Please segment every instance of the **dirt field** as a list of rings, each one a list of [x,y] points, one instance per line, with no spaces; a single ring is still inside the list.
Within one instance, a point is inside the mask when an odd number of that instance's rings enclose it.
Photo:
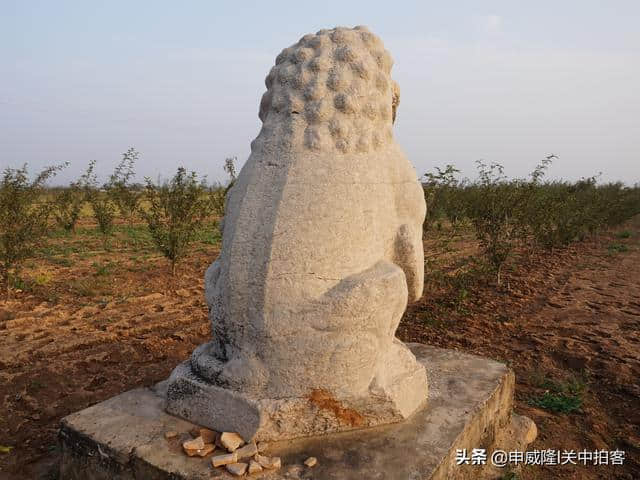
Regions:
[[[449,294],[429,285],[421,302],[409,308],[397,335],[404,340],[418,341],[480,354],[503,361],[515,369],[517,381],[516,410],[535,419],[540,435],[530,449],[625,450],[627,459],[622,467],[589,466],[526,467],[517,478],[532,479],[640,478],[640,218],[619,230],[556,252],[520,258],[518,268],[506,272],[502,288],[482,283],[465,293],[464,301],[452,305]],[[174,366],[209,335],[202,285],[204,271],[220,248],[214,234],[204,236],[195,244],[192,254],[184,260],[175,279],[169,277],[167,263],[154,252],[141,229],[120,226],[110,252],[105,252],[91,225],[85,223],[74,237],[60,236],[23,270],[24,288],[0,308],[0,445],[15,447],[8,453],[0,453],[0,478],[55,478],[56,432],[61,417],[136,386],[149,385],[166,377]],[[580,398],[582,406],[566,414],[531,405],[546,393],[571,392],[571,398]],[[457,253],[475,250],[473,241],[464,238],[452,249]],[[426,241],[426,252],[434,251],[435,239]]]
[[[499,292],[493,287],[477,287],[468,301],[467,312],[445,311],[443,317],[424,325],[424,321],[439,307],[437,295],[409,308],[398,334],[399,338],[475,353],[507,363],[516,373],[516,411],[533,419],[539,430],[538,440],[527,449],[596,450],[625,450],[626,457],[623,469],[606,466],[554,466],[525,468],[518,479],[553,479],[640,478],[640,248],[640,218],[636,220],[622,229],[550,254],[541,253],[521,263],[518,269],[507,276],[508,287]],[[577,389],[583,401],[581,408],[569,414],[552,412],[531,406],[531,400],[564,386]],[[630,233],[630,239],[620,239]]]

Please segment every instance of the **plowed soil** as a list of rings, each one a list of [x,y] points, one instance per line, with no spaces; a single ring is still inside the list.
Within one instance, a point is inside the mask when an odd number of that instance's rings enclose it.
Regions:
[[[538,253],[520,263],[515,270],[507,275],[502,289],[494,285],[476,286],[463,312],[450,310],[425,326],[424,320],[439,308],[437,295],[410,307],[397,333],[401,339],[421,342],[478,354],[504,362],[514,369],[516,377],[516,411],[533,419],[539,430],[538,438],[527,450],[625,450],[625,461],[621,467],[610,466],[576,465],[525,467],[518,477],[525,479],[640,479],[640,256],[638,219],[624,231],[612,232],[552,253]],[[581,388],[582,407],[570,413],[559,413],[532,406],[532,401],[557,387],[577,384]],[[627,241],[619,238],[629,233],[633,234]]]
[[[595,450],[625,450],[623,466],[536,466],[524,468],[517,478],[552,479],[640,478],[640,220],[619,229],[556,251],[525,255],[505,274],[501,287],[491,281],[478,283],[461,303],[451,306],[450,293],[428,284],[423,299],[409,308],[398,331],[399,338],[475,353],[503,361],[516,370],[516,411],[532,418],[540,429],[538,439],[528,449]],[[203,294],[203,274],[220,247],[213,242],[198,242],[190,256],[183,261],[175,278],[170,277],[166,263],[135,233],[122,230],[109,251],[104,251],[88,226],[81,234],[54,240],[55,248],[46,250],[22,272],[26,286],[0,307],[0,445],[13,447],[9,453],[0,453],[0,479],[55,479],[57,455],[56,434],[60,418],[129,389],[161,380],[210,334]],[[579,385],[580,408],[564,414],[532,405],[532,400],[561,385]],[[477,249],[471,237],[455,247],[452,256]],[[426,252],[435,251],[435,240],[426,240]],[[626,229],[631,235],[619,234]]]

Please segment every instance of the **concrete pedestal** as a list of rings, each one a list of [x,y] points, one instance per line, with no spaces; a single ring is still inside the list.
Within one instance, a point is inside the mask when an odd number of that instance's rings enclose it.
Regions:
[[[249,478],[337,480],[383,479],[396,480],[483,478],[499,477],[500,471],[473,465],[457,466],[455,458],[457,449],[485,448],[490,451],[496,448],[507,450],[523,449],[536,435],[535,425],[528,418],[513,414],[514,375],[505,365],[480,357],[418,344],[409,344],[412,351],[427,369],[430,388],[427,406],[402,423],[330,435],[269,443],[266,455],[282,457],[282,470],[253,475]],[[188,457],[182,452],[181,441],[190,437],[188,433],[194,425],[164,412],[166,388],[163,382],[150,389],[142,388],[129,391],[64,418],[60,432],[62,455],[60,470],[60,480],[196,480],[216,478],[227,479],[236,478],[221,468],[212,468],[209,458]],[[318,465],[312,469],[301,464],[310,456],[318,457]],[[163,434],[168,431],[179,431],[178,437],[167,440]]]

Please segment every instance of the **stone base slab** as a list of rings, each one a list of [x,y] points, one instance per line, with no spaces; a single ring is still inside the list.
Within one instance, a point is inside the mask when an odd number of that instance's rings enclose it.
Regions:
[[[531,420],[512,413],[515,379],[512,371],[500,363],[480,357],[419,344],[408,344],[417,358],[426,367],[430,385],[427,406],[401,423],[321,436],[268,443],[267,455],[282,457],[282,470],[250,476],[251,478],[337,480],[383,479],[396,480],[485,478],[498,477],[502,472],[470,465],[458,466],[455,459],[457,449],[485,448],[489,451],[496,448],[507,450],[522,449],[535,438],[535,426]],[[208,458],[187,457],[181,450],[181,441],[190,437],[188,433],[194,424],[165,413],[166,381],[151,388],[134,389],[64,418],[60,432],[61,453],[60,480],[196,480],[216,478],[228,479],[235,478],[221,468],[213,469]],[[318,457],[318,465],[313,468],[303,467],[302,462],[310,456]],[[167,440],[163,435],[168,431],[178,431],[180,436]]]
[[[258,399],[211,384],[194,373],[189,360],[177,366],[168,380],[166,412],[216,431],[235,431],[247,441],[270,441],[322,435],[401,422],[423,407],[428,397],[427,379],[424,366],[414,358],[409,349],[397,340],[388,353],[393,357],[386,362],[388,371],[400,373],[383,385],[373,382],[368,392],[360,397],[335,397],[327,390],[311,390],[308,396],[277,399]]]

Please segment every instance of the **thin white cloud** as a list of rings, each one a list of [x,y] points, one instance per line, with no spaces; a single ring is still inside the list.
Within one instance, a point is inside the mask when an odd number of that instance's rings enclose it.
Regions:
[[[483,15],[474,17],[474,22],[476,29],[482,33],[489,34],[493,34],[498,33],[502,30],[503,20],[501,16],[494,14],[487,15]]]

